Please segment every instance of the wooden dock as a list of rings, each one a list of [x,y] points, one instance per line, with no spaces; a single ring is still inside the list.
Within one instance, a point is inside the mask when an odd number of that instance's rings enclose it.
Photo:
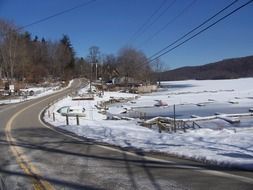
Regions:
[[[181,131],[186,132],[186,130],[191,128],[193,129],[197,128],[201,128],[199,124],[198,125],[195,121],[187,122],[182,120],[166,117],[158,117],[145,121],[141,122],[140,125],[146,127],[151,128],[155,126],[158,127],[159,132],[161,133],[162,131],[171,133],[174,132]]]

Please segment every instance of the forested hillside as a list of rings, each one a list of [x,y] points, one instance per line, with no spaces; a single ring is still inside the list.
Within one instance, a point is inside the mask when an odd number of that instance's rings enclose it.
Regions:
[[[208,64],[200,66],[184,67],[173,70],[167,71],[161,73],[161,80],[178,80],[195,79],[199,80],[212,79],[229,79],[245,77],[253,77],[253,56],[248,56],[246,57],[236,58],[223,60],[218,62]]]

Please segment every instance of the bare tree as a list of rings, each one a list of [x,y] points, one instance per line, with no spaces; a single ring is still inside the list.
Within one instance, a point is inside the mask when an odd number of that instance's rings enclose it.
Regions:
[[[12,24],[3,20],[0,20],[0,51],[2,59],[2,63],[1,67],[3,71],[4,77],[5,77],[9,80],[12,81],[14,77],[14,68],[17,60],[16,53],[17,46],[18,40],[18,34],[16,30],[16,27]]]
[[[149,73],[151,69],[149,65],[146,57],[144,53],[133,48],[129,47],[128,47],[120,50],[118,58],[118,69],[121,75],[125,76],[127,81],[129,77],[130,77],[140,81],[146,81],[148,77],[147,74],[149,74]]]
[[[104,57],[103,62],[103,67],[102,65],[103,70],[102,75],[104,80],[109,80],[113,78],[114,77],[119,76],[119,72],[117,70],[117,59],[114,55],[110,54],[112,55],[108,55]]]
[[[76,65],[75,68],[75,75],[78,76],[82,77],[89,78],[90,68],[90,64],[82,57],[80,58],[76,58],[75,65]]]
[[[100,52],[99,47],[95,46],[93,46],[89,48],[89,53],[87,57],[88,62],[89,62],[91,67],[90,74],[90,79],[93,80],[94,76],[95,73],[95,80],[97,80],[97,68],[99,63],[100,57]]]

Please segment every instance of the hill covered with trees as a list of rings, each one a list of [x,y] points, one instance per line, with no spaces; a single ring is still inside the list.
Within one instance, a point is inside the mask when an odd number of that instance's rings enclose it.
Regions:
[[[228,59],[204,65],[198,66],[194,66],[184,67],[168,71],[162,72],[160,74],[161,80],[166,81],[177,80],[198,79],[196,80],[217,79],[230,79],[248,77],[253,77],[253,56],[249,56],[245,57]]]

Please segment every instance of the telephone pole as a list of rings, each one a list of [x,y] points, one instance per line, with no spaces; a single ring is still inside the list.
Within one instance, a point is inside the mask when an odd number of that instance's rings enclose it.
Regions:
[[[93,65],[92,61],[89,63],[91,64],[90,77],[90,94],[91,92],[92,78],[93,76],[92,75],[93,67],[92,69]]]

